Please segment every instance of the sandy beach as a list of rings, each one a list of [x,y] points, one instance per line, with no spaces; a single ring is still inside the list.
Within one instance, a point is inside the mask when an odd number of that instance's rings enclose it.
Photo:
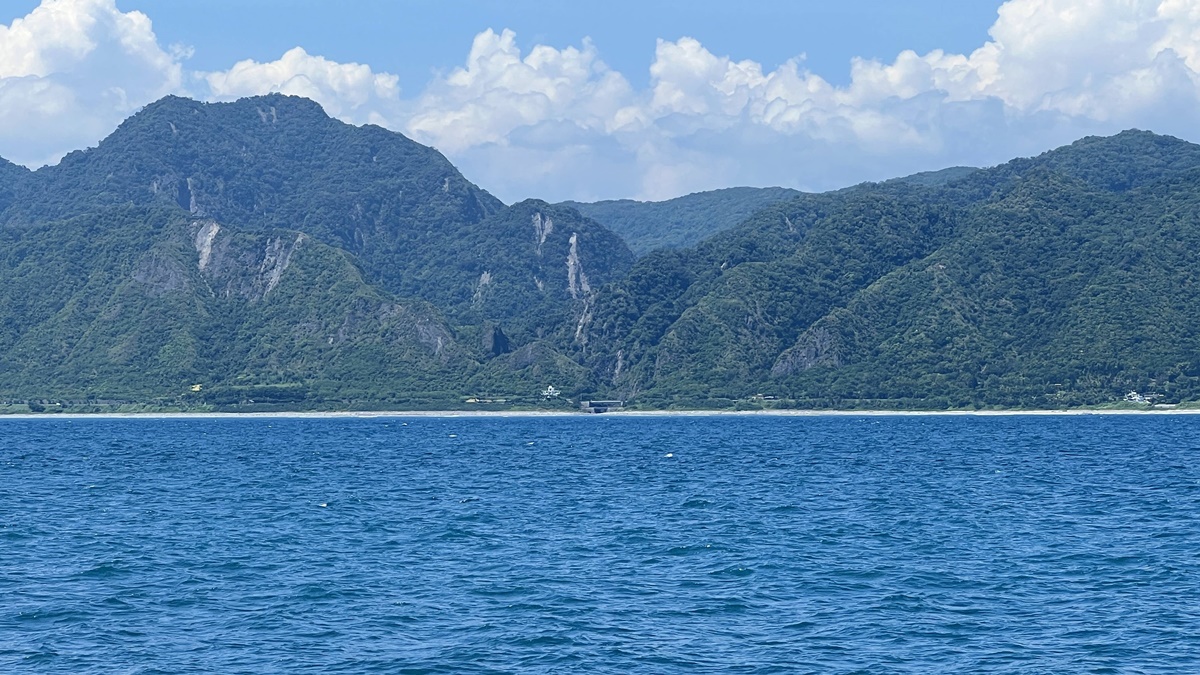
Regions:
[[[162,420],[173,419],[344,419],[401,418],[549,418],[576,417],[631,418],[660,417],[834,417],[926,416],[981,417],[1006,416],[1057,416],[1118,415],[1127,416],[1150,415],[1200,415],[1200,408],[1153,408],[1146,409],[997,410],[967,411],[849,410],[776,410],[736,411],[720,410],[642,411],[630,410],[609,412],[600,415],[571,411],[338,411],[312,412],[249,412],[245,413],[205,412],[92,413],[12,414],[0,415],[0,420],[69,420],[124,419]]]

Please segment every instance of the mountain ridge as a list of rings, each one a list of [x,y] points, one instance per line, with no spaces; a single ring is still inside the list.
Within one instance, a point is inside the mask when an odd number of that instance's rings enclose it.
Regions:
[[[630,343],[597,362],[611,375],[613,362],[622,362],[621,376],[611,378],[619,390],[657,398],[661,406],[686,395],[697,406],[706,399],[741,400],[763,389],[814,405],[850,406],[884,400],[896,405],[974,406],[1001,405],[1018,407],[1096,404],[1118,398],[1124,389],[1160,388],[1175,399],[1197,396],[1189,365],[1194,327],[1183,317],[1198,307],[1192,294],[1170,288],[1170,275],[1129,277],[1125,238],[1152,237],[1156,248],[1172,246],[1181,273],[1200,264],[1147,221],[1147,214],[1168,213],[1190,228],[1176,237],[1191,236],[1200,225],[1197,201],[1200,148],[1178,140],[1132,130],[1107,139],[1092,139],[1030,159],[1019,159],[933,188],[895,183],[869,184],[823,196],[808,196],[777,205],[681,254],[661,254],[635,266],[627,284],[637,284],[645,266],[682,270],[673,277],[690,279],[669,291],[615,289],[614,296],[652,296],[673,309],[664,317],[651,307],[639,308],[641,321],[657,316],[656,339],[630,362]],[[1066,268],[1090,277],[1126,279],[1131,286],[1152,278],[1160,296],[1182,303],[1183,310],[1144,293],[1093,297],[1100,290],[1071,280],[1047,281]],[[1060,344],[1086,344],[1089,330],[1115,353],[1111,361],[1079,359],[1072,378],[1051,364],[1068,358]],[[895,235],[918,223],[929,206],[939,206],[946,229],[930,233],[929,246],[904,259],[888,260],[927,235]],[[1123,324],[1122,315],[1145,316],[1144,306],[1162,306],[1159,323]],[[948,270],[962,267],[964,258],[994,271],[957,280]],[[932,337],[929,326],[958,325],[957,332]],[[1156,345],[1154,352],[1130,352],[1130,341]],[[824,291],[849,294],[811,307]],[[1129,154],[1138,147],[1135,173],[1120,158]],[[987,328],[1008,314],[1005,331]],[[1045,289],[1032,303],[1027,288]],[[1154,334],[1180,336],[1166,344]],[[890,287],[886,300],[870,299]],[[1164,183],[1177,186],[1162,197]],[[612,322],[600,312],[598,326]],[[642,335],[636,323],[627,334]],[[918,268],[933,275],[913,276]]]
[[[350,400],[394,400],[422,390],[441,401],[457,401],[460,387],[505,343],[504,353],[549,336],[571,335],[597,287],[625,269],[633,258],[618,237],[573,211],[534,201],[508,207],[470,183],[437,151],[375,126],[355,127],[331,119],[312,101],[278,95],[207,104],[170,96],[135,114],[95,148],[71,153],[58,165],[33,171],[0,167],[0,187],[13,195],[0,209],[0,232],[9,251],[0,278],[9,282],[0,294],[0,346],[9,356],[0,369],[0,396],[70,394],[74,399],[172,396],[227,401],[235,392],[274,387],[306,400],[350,395]],[[484,324],[503,339],[485,346]],[[482,276],[488,281],[478,303],[470,302]],[[508,388],[534,391],[511,376]]]
[[[0,162],[0,400],[138,401],[166,407],[461,407],[482,399],[529,405],[563,405],[537,393],[552,384],[569,398],[616,397],[650,408],[762,405],[817,407],[1053,407],[1104,404],[1135,388],[1174,402],[1200,399],[1200,285],[1200,146],[1139,130],[1082,139],[1068,146],[986,169],[958,167],[818,194],[743,188],[694,195],[652,206],[691,229],[663,249],[646,237],[658,225],[625,221],[642,229],[634,251],[585,206],[533,200],[506,205],[465,179],[439,152],[376,126],[355,127],[330,119],[314,101],[271,94],[222,104],[167,97],[130,118],[95,148],[71,153],[58,165],[33,171]],[[612,201],[602,207],[643,209],[645,204]]]

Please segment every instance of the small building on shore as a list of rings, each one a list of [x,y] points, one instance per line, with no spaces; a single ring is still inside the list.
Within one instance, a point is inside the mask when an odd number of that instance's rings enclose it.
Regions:
[[[623,409],[624,402],[619,400],[607,400],[605,401],[581,401],[580,405],[582,412],[595,413],[603,413],[615,410]]]

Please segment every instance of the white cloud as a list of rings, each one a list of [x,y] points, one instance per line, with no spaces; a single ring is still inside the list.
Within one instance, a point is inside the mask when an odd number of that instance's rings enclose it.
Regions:
[[[36,165],[55,161],[68,151],[95,143],[139,107],[166,94],[181,91],[182,69],[179,59],[159,47],[148,17],[140,12],[120,12],[112,0],[46,0],[26,16],[0,28],[0,153],[10,160]]]
[[[882,95],[912,96],[903,85],[944,92],[950,101],[996,97],[1018,114],[1041,110],[1100,120],[1114,117],[1112,107],[1131,112],[1145,105],[1153,105],[1164,90],[1177,91],[1180,84],[1196,89],[1200,72],[1200,11],[1194,3],[1181,0],[1011,0],[1000,7],[998,19],[989,31],[991,40],[969,55],[951,55],[935,52],[920,59],[908,51],[892,64],[856,62],[853,83],[848,93],[865,100]],[[1172,74],[1189,73],[1189,82],[1174,81]],[[1172,63],[1180,59],[1182,72]]]
[[[783,184],[818,190],[952,164],[990,164],[1018,154],[1032,154],[1090,133],[1111,133],[1132,125],[1180,135],[1193,134],[1200,89],[1200,6],[1189,0],[1012,0],[1001,7],[987,42],[969,54],[901,52],[891,63],[857,59],[850,64],[851,83],[838,87],[809,71],[800,57],[769,71],[757,62],[714,55],[692,38],[658,42],[647,91],[633,91],[625,79],[604,65],[592,44],[558,50],[540,44],[523,56],[511,31],[477,35],[465,66],[434,82],[415,102],[403,130],[443,150],[501,197],[632,196],[659,198],[736,183]],[[557,147],[537,141],[552,126],[561,140],[564,124],[576,130]],[[611,173],[596,172],[596,166],[622,167]]]
[[[308,54],[304,49],[297,47],[288,51],[278,60],[266,64],[250,60],[238,62],[230,70],[200,74],[208,86],[210,97],[220,100],[277,92],[309,98],[322,104],[329,115],[353,122],[386,122],[388,113],[399,101],[398,76],[385,73],[376,73],[369,66],[355,63],[339,63]]]
[[[566,121],[583,129],[605,133],[614,129],[617,111],[633,96],[627,80],[599,60],[595,47],[585,39],[582,48],[569,47],[561,50],[542,45],[535,46],[524,59],[515,43],[515,34],[507,29],[498,35],[490,29],[476,36],[465,65],[434,82],[415,102],[415,112],[404,127],[407,132],[449,153],[488,143],[505,144],[513,130],[542,123]]]
[[[508,201],[519,198],[671,197],[684,192],[736,184],[778,184],[818,190],[955,164],[991,164],[1021,154],[1033,154],[1090,133],[1112,133],[1133,125],[1196,140],[1200,95],[1200,3],[1189,0],[1009,0],[1001,6],[987,41],[968,54],[904,51],[890,61],[853,59],[848,85],[836,86],[808,69],[802,56],[769,70],[760,63],[713,54],[695,39],[659,40],[650,69],[650,86],[638,90],[604,63],[596,46],[585,38],[579,46],[520,48],[512,31],[478,33],[462,66],[438,77],[422,91],[402,99],[396,77],[363,64],[336,62],[296,47],[272,62],[240,61],[226,71],[186,74],[187,46],[160,47],[146,15],[117,11],[113,0],[44,0],[40,7],[0,31],[0,155],[32,163],[97,140],[138,106],[173,91],[218,100],[277,91],[314,98],[332,115],[354,123],[373,122],[401,131],[448,154],[471,178]]]

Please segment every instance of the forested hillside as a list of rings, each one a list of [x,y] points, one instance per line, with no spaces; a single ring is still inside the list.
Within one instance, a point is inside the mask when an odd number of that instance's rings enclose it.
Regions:
[[[0,162],[0,410],[43,408],[55,401],[83,410],[132,403],[164,408],[231,409],[560,405],[582,398],[620,398],[641,407],[1056,407],[1110,403],[1133,389],[1160,402],[1200,400],[1200,146],[1142,131],[1084,140],[1048,153],[983,170],[959,167],[822,194],[738,188],[655,204],[616,202],[570,206],[530,200],[508,207],[466,179],[437,151],[375,126],[353,127],[329,118],[310,100],[275,95],[213,105],[170,97],[143,109],[101,143],[36,172]],[[539,392],[552,384],[563,397],[543,402]]]
[[[735,226],[759,210],[772,204],[801,195],[800,191],[784,188],[760,188],[738,187],[698,193],[660,202],[646,202],[631,200],[615,200],[586,203],[568,201],[563,203],[602,224],[623,238],[636,255],[643,255],[653,250],[663,248],[677,249],[694,245],[712,235]]]
[[[761,212],[748,221],[689,250],[655,253],[639,261],[628,278],[602,293],[591,329],[594,343],[609,347],[590,356],[593,367],[621,392],[652,404],[716,405],[761,394],[822,406],[1060,406],[1109,402],[1131,389],[1161,395],[1164,402],[1200,396],[1198,345],[1200,300],[1193,282],[1200,265],[1200,147],[1144,132],[1127,132],[1112,138],[1089,138],[1039,157],[1017,161],[929,188],[909,181],[865,186],[830,194],[804,196]]]
[[[764,188],[736,187],[696,193],[673,199],[656,202],[629,200],[612,200],[586,203],[569,201],[563,203],[602,224],[623,238],[634,253],[640,256],[657,249],[678,249],[693,246],[711,236],[734,227],[765,207],[804,195],[801,191],[785,188]],[[888,181],[933,187],[960,179],[978,170],[970,167],[953,167],[898,178]]]
[[[375,126],[353,127],[331,119],[311,100],[274,95],[215,105],[168,96],[132,117],[96,148],[69,154],[60,164],[33,172],[5,163],[0,171],[0,399],[153,400],[235,403],[457,402],[470,393],[466,383],[496,356],[554,338],[569,346],[600,285],[621,277],[633,260],[621,239],[572,210],[535,201],[508,207],[469,182],[437,151]],[[503,370],[491,364],[489,382],[507,392],[528,396],[545,383],[525,366]]]

